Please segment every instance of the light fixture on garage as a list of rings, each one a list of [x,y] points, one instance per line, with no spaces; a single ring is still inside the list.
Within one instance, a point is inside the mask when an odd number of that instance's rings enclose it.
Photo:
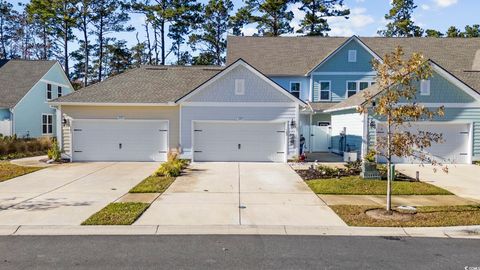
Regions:
[[[293,129],[296,127],[296,123],[294,119],[293,118],[290,122],[290,128]]]

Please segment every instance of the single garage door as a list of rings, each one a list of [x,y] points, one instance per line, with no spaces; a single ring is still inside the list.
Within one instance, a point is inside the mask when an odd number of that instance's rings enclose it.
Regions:
[[[470,137],[470,124],[450,123],[433,123],[435,124],[423,123],[419,124],[417,123],[405,128],[406,130],[410,130],[411,132],[426,131],[430,131],[436,133],[441,133],[443,137],[443,143],[432,143],[432,147],[418,151],[422,151],[435,160],[442,163],[464,164],[469,163],[470,157],[469,145]],[[420,163],[420,160],[413,157],[408,157],[404,158],[394,158],[394,163]],[[379,124],[377,130],[377,136],[385,136],[386,132],[386,128],[385,125]]]
[[[194,122],[193,149],[194,161],[241,161],[274,162],[284,162],[286,155],[286,123],[251,122],[247,123],[231,122]]]
[[[72,129],[73,133],[72,139],[73,143],[73,161],[165,161],[168,148],[168,121],[144,120],[74,120]]]

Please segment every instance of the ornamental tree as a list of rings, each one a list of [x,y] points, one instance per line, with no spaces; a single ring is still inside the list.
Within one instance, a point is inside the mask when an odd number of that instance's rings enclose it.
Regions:
[[[419,83],[432,76],[432,69],[428,61],[419,53],[413,53],[407,60],[401,47],[397,47],[394,52],[385,55],[383,61],[373,60],[373,67],[376,72],[376,89],[371,92],[367,89],[363,94],[367,101],[359,108],[359,112],[368,113],[384,122],[386,130],[385,136],[377,136],[374,150],[378,156],[385,158],[387,163],[387,211],[391,211],[391,184],[392,180],[391,166],[393,157],[406,157],[413,156],[424,164],[441,165],[438,161],[426,154],[422,149],[429,148],[435,143],[443,143],[442,134],[433,132],[429,130],[409,129],[414,122],[427,121],[444,115],[444,107],[434,108],[427,108],[417,102],[416,96]],[[447,168],[443,167],[444,171],[447,172]]]

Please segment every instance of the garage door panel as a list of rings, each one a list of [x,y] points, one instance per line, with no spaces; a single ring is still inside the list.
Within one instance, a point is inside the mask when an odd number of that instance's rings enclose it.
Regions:
[[[168,130],[168,121],[145,121],[137,120],[133,121],[119,120],[74,120],[73,125],[73,157],[75,161],[162,161],[166,159]]]
[[[443,138],[443,143],[432,143],[431,147],[420,150],[418,149],[417,151],[424,153],[430,158],[438,162],[445,163],[458,163],[460,164],[469,162],[469,149],[470,131],[469,124],[444,123],[437,123],[433,124],[425,123],[420,124],[413,124],[409,127],[405,127],[404,129],[414,133],[421,131],[430,131],[436,133],[441,133]],[[396,163],[421,163],[420,159],[413,157],[407,157],[403,158],[395,157],[392,159]],[[381,124],[377,128],[377,136],[386,136],[386,129],[385,125]],[[385,161],[384,159],[380,161]]]
[[[194,159],[197,161],[244,161],[283,162],[285,155],[285,123],[217,123],[213,122],[205,123],[199,122],[194,124]]]

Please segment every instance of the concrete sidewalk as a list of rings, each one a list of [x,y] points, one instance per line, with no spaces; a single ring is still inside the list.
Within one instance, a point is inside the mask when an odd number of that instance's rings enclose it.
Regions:
[[[407,227],[403,228],[399,227],[355,227],[333,226],[280,226],[229,225],[189,226],[171,226],[153,225],[131,226],[45,226],[24,225],[20,226],[0,226],[0,235],[8,236],[25,235],[313,235],[336,236],[358,236],[423,237],[452,238],[461,238],[480,239],[480,226],[434,227]]]
[[[436,206],[463,205],[468,205],[477,204],[480,202],[474,200],[462,198],[454,195],[392,195],[392,204],[396,206]],[[371,205],[386,206],[386,195],[317,195],[328,205]]]

